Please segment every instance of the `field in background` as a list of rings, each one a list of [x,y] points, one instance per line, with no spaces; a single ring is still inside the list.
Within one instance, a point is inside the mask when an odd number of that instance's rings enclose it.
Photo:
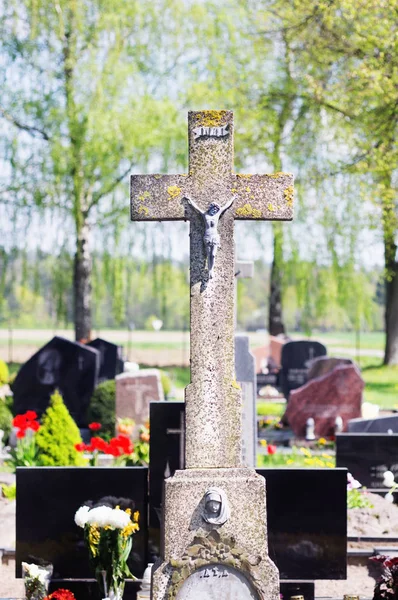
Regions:
[[[324,343],[328,350],[328,354],[333,356],[347,356],[358,362],[366,383],[365,400],[376,403],[381,406],[391,408],[398,404],[398,368],[380,367],[383,355],[384,334],[380,332],[361,334],[359,340],[360,344],[356,349],[356,334],[349,332],[334,332],[332,333],[315,333],[310,337]],[[164,367],[186,367],[170,369],[174,384],[178,389],[184,387],[189,381],[189,332],[167,331],[144,331],[102,330],[93,332],[93,337],[101,337],[123,346],[125,357],[132,361],[145,365]],[[73,330],[67,330],[14,330],[11,337],[7,329],[0,329],[0,358],[8,362],[23,363],[56,334],[73,340]],[[267,345],[267,334],[249,332],[251,348]],[[305,335],[293,334],[292,339],[305,339]]]

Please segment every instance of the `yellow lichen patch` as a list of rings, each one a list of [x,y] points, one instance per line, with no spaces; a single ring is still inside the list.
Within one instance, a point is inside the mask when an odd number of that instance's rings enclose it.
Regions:
[[[242,207],[237,209],[235,214],[238,216],[242,217],[246,217],[261,218],[262,214],[260,210],[252,207],[251,204],[247,203]]]
[[[250,187],[246,187],[246,192],[250,193],[251,189]]]
[[[232,383],[232,387],[239,390],[241,389],[240,385],[238,384],[236,380],[233,380]]]
[[[154,175],[155,180],[156,179],[159,179],[163,176],[160,174],[156,175]]]
[[[175,186],[169,186],[167,189],[168,194],[169,196],[169,200],[173,200],[180,195],[181,191],[182,191],[180,187],[173,185]]]
[[[267,174],[268,177],[275,179],[282,177],[286,175],[287,175],[287,173],[281,172],[277,172],[272,174]]]
[[[148,191],[144,191],[143,193],[138,196],[138,200],[142,202],[143,202],[148,198],[150,197],[150,192]]]
[[[290,186],[284,190],[284,194],[287,205],[290,207],[293,205],[294,197],[294,190],[293,186]]]
[[[140,214],[144,214],[146,216],[150,215],[149,214],[149,209],[145,206],[140,206],[138,210],[139,215]]]
[[[252,195],[251,194],[250,199],[254,200],[256,198],[254,197],[256,196]]]
[[[222,120],[223,121],[227,112],[226,110],[207,110],[205,111],[201,111],[198,115],[197,120],[198,118],[198,124],[205,127],[216,127],[222,125]]]
[[[242,178],[251,178],[252,176],[252,174],[237,174],[237,177]]]
[[[270,202],[267,206],[268,210],[271,212],[275,211],[275,208],[274,207]]]
[[[232,188],[231,191],[231,193],[237,193],[238,192],[237,188]]]

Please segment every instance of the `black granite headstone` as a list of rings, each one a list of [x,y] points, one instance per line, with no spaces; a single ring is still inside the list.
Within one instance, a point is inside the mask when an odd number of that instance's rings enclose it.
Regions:
[[[273,469],[257,469],[257,473],[266,478],[266,493],[269,555],[278,567],[281,579],[302,580],[329,579],[346,579],[347,518],[347,469],[299,469],[275,468]]]
[[[85,344],[88,346],[94,348],[100,352],[100,366],[98,380],[99,384],[103,381],[116,379],[115,376],[123,372],[124,365],[121,353],[121,347],[118,346],[101,338],[97,338]]]
[[[14,414],[20,414],[30,410],[35,410],[40,417],[48,406],[50,397],[55,389],[59,390],[71,415],[79,426],[83,427],[87,425],[86,414],[90,399],[97,383],[100,359],[100,355],[98,351],[85,345],[56,336],[31,357],[20,369],[12,386],[14,397]]]
[[[21,562],[36,563],[43,561],[52,563],[54,567],[53,579],[78,578],[92,578],[94,575],[89,565],[88,552],[83,541],[83,530],[74,523],[74,516],[77,509],[89,500],[96,504],[106,503],[110,496],[123,508],[131,508],[140,512],[140,531],[133,536],[133,546],[128,563],[133,574],[137,577],[141,577],[148,563],[147,554],[148,531],[147,522],[147,481],[148,469],[144,467],[118,468],[31,467],[17,469],[16,478],[17,487],[16,510],[16,569],[17,577],[21,577]]]
[[[294,341],[286,343],[282,348],[281,360],[280,383],[284,396],[288,399],[291,390],[301,387],[307,381],[309,368],[312,360],[320,356],[324,356],[328,353],[325,346],[319,342],[303,340],[304,341]]]
[[[398,433],[398,414],[394,414],[392,415],[384,416],[368,419],[359,418],[348,420],[348,433],[385,433],[383,434],[392,433]]]
[[[368,488],[384,488],[387,494],[388,489],[383,487],[383,475],[385,471],[389,470],[393,472],[396,477],[398,474],[398,434],[350,433],[345,433],[336,435],[336,466],[341,467],[346,467],[351,474],[364,486]]]
[[[313,581],[286,581],[280,580],[280,588],[281,600],[289,600],[293,596],[299,595],[304,596],[304,600],[314,600],[315,596],[315,586]]]
[[[346,575],[346,526],[347,512],[346,505],[347,469],[282,469],[257,469],[258,474],[266,477],[268,535],[270,555],[280,571],[280,579],[301,580],[328,579],[344,579]],[[150,554],[151,560],[159,555],[160,523],[164,479],[183,466],[181,459],[184,423],[184,403],[153,402],[150,409],[151,447],[149,474],[150,497]]]

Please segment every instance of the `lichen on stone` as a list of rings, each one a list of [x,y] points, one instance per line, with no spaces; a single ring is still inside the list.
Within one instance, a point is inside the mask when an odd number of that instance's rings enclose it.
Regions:
[[[199,111],[196,118],[199,125],[206,127],[216,127],[221,125],[224,119],[227,112],[226,110],[207,110],[203,111]]]
[[[140,206],[138,209],[138,213],[141,214],[146,215],[144,216],[149,216],[149,209],[145,206]]]
[[[272,203],[268,203],[267,207],[270,212],[274,212],[275,210],[275,208]]]
[[[293,205],[294,197],[294,187],[292,186],[290,186],[284,190],[284,194],[287,205],[290,207]]]
[[[169,186],[167,189],[168,194],[169,196],[169,200],[173,200],[180,195],[182,191],[181,188],[175,185],[173,186]]]
[[[252,207],[251,204],[248,203],[244,205],[244,206],[237,209],[235,214],[240,217],[244,217],[261,218],[262,215],[261,210]]]
[[[237,193],[238,192],[237,188],[232,188],[231,191],[231,193]]]
[[[142,202],[145,202],[146,199],[150,197],[150,192],[148,191],[144,191],[138,196],[138,200]]]
[[[250,187],[246,187],[246,192],[250,193],[251,189]]]
[[[237,174],[237,177],[242,178],[250,178],[254,175],[250,174]]]
[[[159,179],[163,176],[160,174],[156,174],[158,175],[154,175],[155,180],[156,179]]]
[[[233,388],[240,390],[241,390],[241,388],[237,381],[234,379],[231,384]]]
[[[271,174],[267,174],[267,177],[275,179],[282,177],[288,174],[284,172],[278,172]]]

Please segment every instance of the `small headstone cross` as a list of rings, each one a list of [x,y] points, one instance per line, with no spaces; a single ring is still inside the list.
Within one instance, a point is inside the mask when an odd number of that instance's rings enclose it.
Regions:
[[[168,220],[190,220],[191,346],[191,383],[186,390],[186,468],[237,467],[241,466],[241,409],[240,390],[234,378],[234,276],[235,272],[233,226],[235,220],[291,220],[293,216],[293,179],[291,174],[251,175],[233,173],[233,138],[234,128],[232,111],[209,111],[189,112],[188,121],[189,155],[189,175],[132,175],[131,180],[131,220],[163,221]],[[209,269],[216,250],[212,278],[209,277]]]

